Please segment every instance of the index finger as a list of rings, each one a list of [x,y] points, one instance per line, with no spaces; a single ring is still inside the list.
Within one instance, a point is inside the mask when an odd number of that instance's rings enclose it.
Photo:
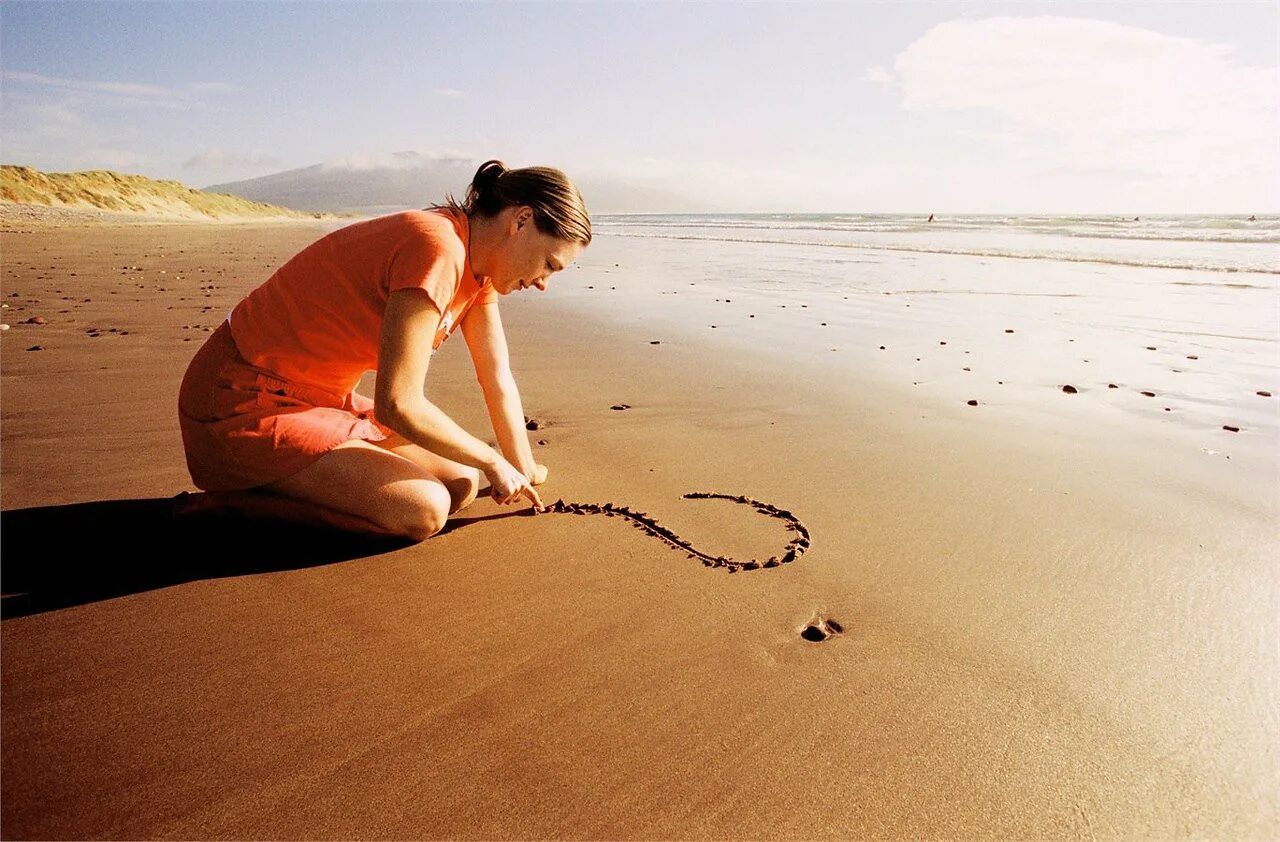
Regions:
[[[545,508],[536,490],[529,486],[526,485],[521,487],[521,492],[532,501],[539,510]]]

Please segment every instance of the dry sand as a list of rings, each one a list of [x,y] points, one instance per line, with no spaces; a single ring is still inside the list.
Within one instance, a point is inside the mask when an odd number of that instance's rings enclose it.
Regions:
[[[1279,819],[1275,437],[1222,434],[1219,460],[1173,437],[1079,413],[1055,420],[928,395],[880,363],[831,365],[838,353],[875,354],[883,340],[863,325],[860,350],[818,351],[775,332],[783,313],[693,324],[724,301],[686,291],[677,311],[643,274],[643,243],[600,237],[545,295],[512,295],[503,310],[526,411],[544,423],[530,438],[551,474],[542,497],[629,506],[713,555],[768,559],[795,537],[784,522],[724,500],[682,500],[691,490],[750,496],[794,513],[812,536],[812,547],[792,563],[730,574],[611,517],[519,512],[481,500],[429,542],[371,544],[249,522],[169,524],[167,499],[189,485],[176,418],[176,388],[190,356],[236,301],[297,250],[340,223],[283,225],[22,227],[4,234],[2,369],[3,649],[3,833],[6,838],[559,837],[1274,837]],[[475,433],[491,436],[462,342],[435,355],[427,394]],[[974,348],[990,371],[1021,359],[995,339]],[[1027,401],[1098,398],[1093,394],[1016,386]],[[806,626],[836,621],[842,631],[818,643],[801,637]]]

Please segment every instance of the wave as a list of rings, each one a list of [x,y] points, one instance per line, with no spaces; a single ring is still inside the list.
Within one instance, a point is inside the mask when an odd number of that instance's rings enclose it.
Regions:
[[[618,226],[681,229],[774,230],[887,234],[936,234],[948,232],[1012,232],[1089,239],[1210,243],[1259,244],[1280,243],[1280,219],[1252,223],[1233,219],[1183,220],[1155,220],[1139,223],[1069,217],[998,217],[963,218],[927,223],[917,218],[832,216],[819,218],[800,215],[780,215],[772,217],[754,217],[737,219],[701,217],[675,219],[660,217],[601,218],[597,223],[602,229]]]
[[[786,239],[681,236],[673,234],[650,234],[630,232],[608,232],[613,236],[649,239],[661,239],[789,245],[881,251],[987,257],[1155,268],[1235,273],[1239,272],[1280,275],[1280,268],[1252,266],[1233,266],[1182,259],[1164,259],[1152,257],[1133,258],[1049,252],[1020,251],[1011,249],[979,248],[954,248],[920,245],[850,243]]]

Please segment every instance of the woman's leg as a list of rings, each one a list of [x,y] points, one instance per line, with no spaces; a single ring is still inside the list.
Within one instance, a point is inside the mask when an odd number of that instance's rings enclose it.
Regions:
[[[264,488],[253,488],[248,490],[208,492],[181,492],[172,499],[172,513],[175,518],[182,518],[203,512],[244,514],[250,517],[285,521],[313,526],[332,527],[355,532],[390,535],[397,534],[369,520],[281,494]]]
[[[216,492],[203,495],[191,495],[177,504],[177,514],[186,514],[205,509],[229,509],[253,515],[369,533],[406,536],[414,540],[424,540],[442,529],[453,503],[452,494],[445,484],[417,463],[360,439],[344,442],[297,473],[261,487],[237,492]]]
[[[479,489],[481,474],[478,469],[455,462],[412,443],[397,433],[392,433],[387,439],[371,443],[411,461],[442,482],[449,491],[451,499],[449,514],[454,514],[474,501]]]

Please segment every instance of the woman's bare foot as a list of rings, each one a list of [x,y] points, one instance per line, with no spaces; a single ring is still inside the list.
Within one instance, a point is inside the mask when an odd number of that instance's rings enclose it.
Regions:
[[[193,492],[183,491],[170,499],[170,513],[173,518],[177,519],[202,512],[223,510],[227,511],[224,501],[220,499],[218,493],[206,492]]]

